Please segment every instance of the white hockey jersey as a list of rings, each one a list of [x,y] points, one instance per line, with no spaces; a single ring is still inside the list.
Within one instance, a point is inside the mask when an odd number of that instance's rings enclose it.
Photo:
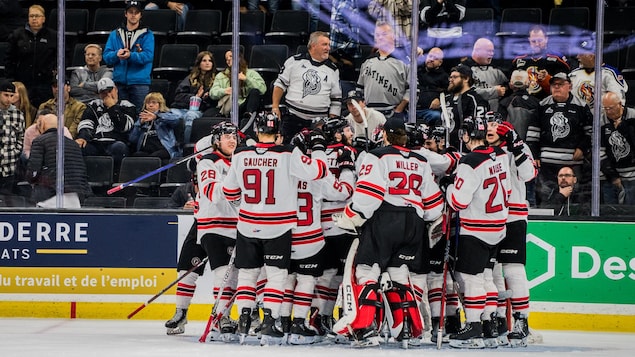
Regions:
[[[352,199],[352,208],[366,218],[370,218],[383,202],[399,207],[413,207],[416,211],[418,216],[427,221],[433,221],[441,215],[444,205],[443,197],[438,186],[435,182],[429,165],[424,157],[406,148],[398,146],[388,146],[373,150],[366,155],[358,172],[358,179]]]
[[[523,153],[524,157],[515,157],[508,151],[506,147],[502,149],[507,153],[509,159],[510,175],[509,174],[511,192],[508,201],[509,212],[507,222],[519,221],[528,219],[528,206],[526,198],[526,183],[536,177],[538,173],[531,151],[527,144],[523,144]]]
[[[337,161],[340,150],[353,150],[350,148],[340,143],[327,146],[325,153],[327,157],[326,161],[330,171],[338,181],[337,181],[348,194],[346,198],[324,198],[321,211],[321,221],[325,236],[328,237],[351,233],[338,227],[333,223],[332,214],[343,212],[344,208],[354,189],[355,181],[355,173],[345,169],[341,174],[338,166]],[[351,152],[353,160],[355,160],[355,153]],[[321,185],[329,185],[322,181]],[[322,189],[328,189],[326,187]]]
[[[462,154],[457,151],[446,152],[442,154],[432,151],[426,148],[423,147],[415,150],[415,152],[425,157],[429,164],[434,175],[439,178],[452,173],[455,169]]]
[[[511,189],[509,163],[507,155],[501,148],[479,146],[471,152],[462,157],[457,168],[454,184],[449,185],[446,192],[448,204],[456,211],[460,211],[460,234],[473,236],[491,245],[497,244],[506,236],[506,223],[508,215],[508,200]]]
[[[199,191],[197,195],[198,209],[195,215],[197,226],[197,240],[199,243],[203,235],[207,233],[212,233],[231,238],[236,238],[236,227],[238,220],[238,209],[228,201],[222,191],[222,184],[230,168],[230,161],[217,152],[205,155],[198,161],[197,168],[197,172]]]
[[[253,146],[236,149],[232,159],[232,164],[223,185],[223,192],[229,201],[240,201],[237,229],[244,236],[263,239],[272,239],[280,236],[297,225],[297,205],[298,193],[297,189],[299,180],[311,181],[321,179],[328,175],[328,168],[322,160],[315,160],[305,155],[298,148],[288,145],[284,146],[259,143]]]

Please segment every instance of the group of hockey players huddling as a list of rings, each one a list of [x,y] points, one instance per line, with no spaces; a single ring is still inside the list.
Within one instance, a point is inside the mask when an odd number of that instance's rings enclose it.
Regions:
[[[286,344],[302,345],[321,341],[344,342],[357,346],[376,346],[383,342],[395,342],[406,348],[426,342],[445,343],[457,348],[477,348],[527,345],[528,333],[529,293],[525,270],[527,214],[525,183],[537,175],[530,149],[497,113],[489,112],[482,118],[466,117],[459,125],[459,148],[445,147],[447,128],[404,123],[400,118],[387,119],[378,137],[368,139],[364,133],[354,133],[346,120],[339,118],[323,118],[293,137],[290,145],[281,145],[278,117],[265,111],[252,117],[256,144],[228,121],[213,126],[211,134],[197,143],[197,156],[191,165],[198,187],[195,222],[184,243],[179,257],[176,314],[166,324],[168,334],[183,334],[189,305],[204,266],[187,273],[207,255],[213,275],[214,310],[210,318],[212,340],[245,342],[248,335],[258,334],[261,345]],[[233,304],[239,315],[237,322],[228,315]]]

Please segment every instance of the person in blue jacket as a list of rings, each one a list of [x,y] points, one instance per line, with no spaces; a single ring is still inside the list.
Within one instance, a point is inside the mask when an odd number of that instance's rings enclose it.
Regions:
[[[126,3],[125,12],[126,24],[112,31],[107,41],[103,55],[103,59],[107,65],[113,67],[113,79],[119,90],[120,97],[133,103],[138,111],[143,107],[144,98],[149,92],[154,51],[154,35],[150,29],[141,26],[142,8],[141,1],[131,0]]]

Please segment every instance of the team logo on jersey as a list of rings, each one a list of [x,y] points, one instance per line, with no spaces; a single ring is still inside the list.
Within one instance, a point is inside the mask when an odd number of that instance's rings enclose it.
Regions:
[[[303,75],[304,86],[303,89],[303,98],[309,95],[316,95],[320,92],[321,88],[321,80],[319,74],[316,70],[312,69],[308,69]]]
[[[528,80],[529,84],[527,89],[528,93],[533,94],[540,92],[542,88],[538,82],[538,67],[534,66],[532,66],[527,68]]]
[[[621,133],[617,131],[611,133],[608,141],[611,146],[611,150],[614,156],[616,161],[618,161],[626,157],[630,154],[631,149],[629,144]]]
[[[560,138],[566,138],[569,134],[571,130],[570,125],[567,119],[562,112],[556,112],[550,119],[552,139],[554,142]]]
[[[580,98],[584,98],[585,101],[591,106],[594,101],[594,88],[590,81],[585,81],[579,86],[578,91],[578,95]]]

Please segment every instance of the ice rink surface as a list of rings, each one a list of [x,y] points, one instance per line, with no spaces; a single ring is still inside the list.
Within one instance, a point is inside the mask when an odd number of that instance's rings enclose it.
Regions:
[[[480,350],[457,350],[444,345],[440,351],[431,344],[405,350],[392,345],[361,349],[353,348],[347,345],[272,346],[259,347],[256,337],[249,337],[247,345],[227,344],[217,342],[199,343],[198,339],[204,328],[204,322],[198,321],[187,323],[185,335],[166,336],[163,321],[129,320],[41,319],[18,319],[8,318],[1,320],[0,333],[0,356],[5,357],[49,357],[87,357],[91,356],[118,357],[132,356],[243,357],[328,357],[340,357],[350,353],[366,357],[420,357],[424,355],[457,356],[494,354],[516,356],[603,356],[618,357],[635,355],[635,334],[540,331],[545,342],[518,349],[503,348]]]

